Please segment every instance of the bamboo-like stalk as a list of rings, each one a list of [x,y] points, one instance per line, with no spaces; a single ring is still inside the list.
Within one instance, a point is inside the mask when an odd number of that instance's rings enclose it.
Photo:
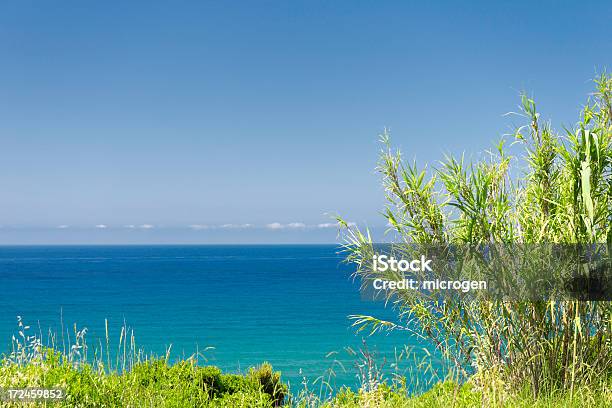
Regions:
[[[379,168],[388,203],[384,216],[397,243],[492,245],[500,243],[533,244],[594,244],[612,247],[612,75],[604,74],[595,80],[596,91],[584,108],[579,122],[562,135],[556,133],[549,123],[542,122],[534,101],[526,95],[522,96],[519,114],[528,123],[515,131],[513,144],[523,147],[524,155],[518,160],[507,154],[503,140],[485,159],[468,165],[464,158],[447,157],[437,170],[420,169],[414,164],[405,164],[400,153],[391,148],[389,133],[385,130],[381,136],[382,146]],[[353,315],[356,326],[371,331],[404,329],[429,339],[457,365],[459,373],[467,360],[476,365],[479,375],[498,373],[508,384],[519,387],[528,384],[534,394],[566,387],[573,393],[576,386],[612,373],[611,326],[612,305],[610,301],[588,301],[545,299],[541,301],[510,301],[464,302],[453,298],[439,303],[420,294],[406,291],[391,291],[386,299],[398,312],[398,322],[382,321],[370,316]],[[364,282],[382,275],[372,269],[368,261],[375,252],[368,230],[363,231],[338,219],[344,227],[345,249],[348,261],[357,264],[356,275]],[[522,173],[521,177],[512,174],[512,170]],[[513,163],[519,163],[519,169],[511,168]]]

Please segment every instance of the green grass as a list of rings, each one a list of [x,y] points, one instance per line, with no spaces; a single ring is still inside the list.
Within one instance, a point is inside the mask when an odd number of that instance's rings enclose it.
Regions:
[[[165,359],[153,359],[134,364],[130,369],[123,372],[112,371],[108,373],[100,363],[73,363],[59,352],[44,348],[39,357],[32,359],[25,365],[18,365],[6,357],[0,365],[0,388],[25,388],[29,387],[52,388],[64,388],[68,397],[56,406],[77,407],[113,407],[136,406],[198,407],[203,406],[228,407],[239,406],[268,407],[281,404],[287,392],[287,387],[279,381],[280,375],[273,372],[271,366],[265,363],[244,375],[224,374],[216,366],[197,366],[193,360],[184,360],[169,365]]]
[[[280,405],[306,407],[473,407],[481,406],[516,407],[606,407],[612,406],[612,378],[602,380],[599,384],[575,389],[573,393],[561,391],[539,396],[534,399],[528,387],[521,391],[510,393],[501,380],[489,378],[485,381],[473,379],[461,386],[451,381],[436,384],[428,391],[419,395],[410,395],[405,389],[387,386],[385,381],[373,388],[363,387],[359,391],[344,387],[330,397],[322,399],[304,390],[291,397],[277,372],[268,364],[253,368],[243,375],[224,374],[215,366],[198,366],[193,359],[183,360],[171,365],[165,359],[153,359],[133,364],[129,370],[108,372],[101,362],[74,362],[60,352],[43,347],[40,354],[24,364],[19,364],[5,356],[0,363],[0,388],[57,387],[64,388],[69,397],[61,402],[29,404],[33,406],[80,407],[272,407]],[[21,407],[25,404],[4,402],[3,407]]]
[[[579,394],[570,397],[569,393],[558,393],[533,399],[529,392],[511,395],[504,395],[496,400],[469,384],[461,386],[451,382],[438,383],[430,390],[418,396],[407,396],[402,392],[396,392],[383,388],[375,392],[365,393],[356,393],[352,391],[345,391],[337,396],[333,401],[325,403],[323,407],[386,407],[393,408],[397,407],[414,408],[438,407],[442,408],[459,407],[580,407],[588,406],[593,407],[609,407],[612,400],[610,393],[596,392],[587,388],[579,390]]]

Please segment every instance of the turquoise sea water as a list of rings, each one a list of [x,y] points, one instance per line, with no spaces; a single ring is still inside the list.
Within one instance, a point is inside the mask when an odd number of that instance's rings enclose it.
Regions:
[[[47,341],[49,329],[60,337],[62,324],[72,332],[74,322],[80,328],[86,327],[90,352],[105,337],[104,321],[108,319],[112,343],[118,344],[121,326],[125,323],[134,330],[137,345],[146,352],[163,356],[170,345],[172,358],[189,356],[208,347],[215,347],[205,353],[209,363],[231,372],[243,372],[248,367],[268,360],[296,390],[305,376],[310,381],[325,373],[335,359],[341,361],[346,371],[336,365],[336,385],[357,385],[355,358],[345,351],[346,346],[358,350],[364,338],[351,328],[347,315],[360,313],[392,318],[394,314],[381,304],[361,301],[357,283],[350,278],[351,266],[343,263],[337,247],[332,245],[283,245],[279,246],[56,246],[0,247],[0,352],[8,351],[18,315]],[[405,345],[413,346],[418,356],[426,354],[423,348],[428,346],[406,333],[391,333],[366,338],[368,347],[378,355],[378,362],[391,371],[395,351]],[[404,363],[401,370],[409,369],[410,364]]]

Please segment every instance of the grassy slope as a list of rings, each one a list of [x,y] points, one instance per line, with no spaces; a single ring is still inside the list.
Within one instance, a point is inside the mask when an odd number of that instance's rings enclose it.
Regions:
[[[244,375],[223,374],[215,367],[198,367],[186,360],[170,366],[163,359],[137,364],[126,373],[105,373],[103,367],[81,364],[77,369],[69,363],[61,363],[59,353],[47,353],[45,359],[20,366],[4,360],[0,365],[0,387],[61,387],[67,390],[69,399],[52,406],[109,407],[139,406],[174,407],[209,406],[220,407],[273,407],[275,399],[287,402],[286,389],[269,365],[263,365]],[[600,390],[585,388],[574,390],[573,399],[569,392],[539,397],[536,401],[528,393],[508,394],[502,387],[483,393],[470,384],[459,387],[449,382],[435,385],[429,392],[409,398],[403,391],[395,391],[383,386],[372,392],[363,392],[346,389],[340,390],[332,401],[321,401],[313,395],[302,394],[292,398],[295,405],[307,407],[445,407],[497,406],[514,407],[557,407],[576,406],[605,407],[612,406],[611,380]],[[5,402],[2,406],[24,406]]]

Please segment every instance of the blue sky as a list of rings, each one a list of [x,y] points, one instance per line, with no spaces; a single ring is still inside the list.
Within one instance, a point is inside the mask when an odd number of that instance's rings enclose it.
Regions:
[[[605,68],[612,69],[612,2],[390,2],[330,1],[250,2],[48,2],[12,1],[0,3],[0,187],[0,243],[332,242],[336,236],[334,228],[324,228],[333,213],[343,214],[350,220],[375,227],[382,225],[383,195],[375,172],[378,134],[386,125],[407,157],[433,163],[447,153],[479,154],[510,129],[511,120],[501,115],[516,108],[519,90],[534,94],[543,113],[559,127],[572,124],[591,87],[590,79]]]

